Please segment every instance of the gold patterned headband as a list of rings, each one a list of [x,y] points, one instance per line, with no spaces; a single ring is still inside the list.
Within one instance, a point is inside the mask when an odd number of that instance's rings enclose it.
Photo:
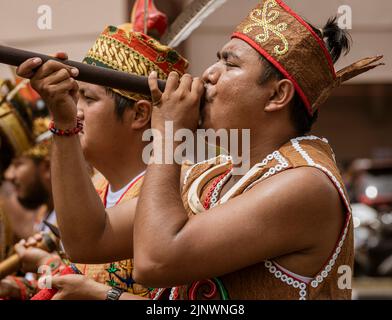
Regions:
[[[305,21],[281,0],[265,0],[260,3],[237,28],[232,37],[241,39],[249,44],[278,69],[287,79],[291,80],[297,92],[311,115],[324,103],[334,89],[346,81],[384,63],[373,64],[383,57],[379,56],[363,59],[347,67],[336,73],[331,56],[323,41]]]

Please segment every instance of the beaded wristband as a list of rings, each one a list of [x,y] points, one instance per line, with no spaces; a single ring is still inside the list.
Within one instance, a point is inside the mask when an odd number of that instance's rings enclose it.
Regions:
[[[64,130],[56,128],[54,122],[52,121],[50,122],[49,129],[54,135],[60,136],[64,136],[68,137],[79,134],[83,129],[83,124],[79,118],[77,118],[77,124],[75,128],[71,129]]]

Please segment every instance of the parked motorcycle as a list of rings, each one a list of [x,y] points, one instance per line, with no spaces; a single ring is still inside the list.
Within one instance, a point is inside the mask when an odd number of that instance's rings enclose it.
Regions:
[[[354,276],[381,277],[385,277],[392,276],[392,159],[389,160],[357,160],[350,166],[349,173],[349,192],[352,204],[353,212],[354,231],[355,263]]]

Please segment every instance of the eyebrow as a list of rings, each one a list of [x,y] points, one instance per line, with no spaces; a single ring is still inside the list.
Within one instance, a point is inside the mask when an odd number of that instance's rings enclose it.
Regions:
[[[226,60],[230,57],[235,59],[237,60],[241,60],[239,56],[232,51],[221,51],[223,52],[218,51],[217,54],[218,59],[220,59],[222,58]]]
[[[84,87],[80,88],[79,89],[79,93],[83,95],[90,94],[90,95],[94,95],[94,92],[91,90],[87,88],[82,88]]]

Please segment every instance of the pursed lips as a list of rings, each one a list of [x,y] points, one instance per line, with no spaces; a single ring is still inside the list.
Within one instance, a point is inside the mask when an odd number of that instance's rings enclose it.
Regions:
[[[84,123],[82,120],[82,125],[83,127],[81,131],[80,130],[79,135],[83,135],[84,133]]]

